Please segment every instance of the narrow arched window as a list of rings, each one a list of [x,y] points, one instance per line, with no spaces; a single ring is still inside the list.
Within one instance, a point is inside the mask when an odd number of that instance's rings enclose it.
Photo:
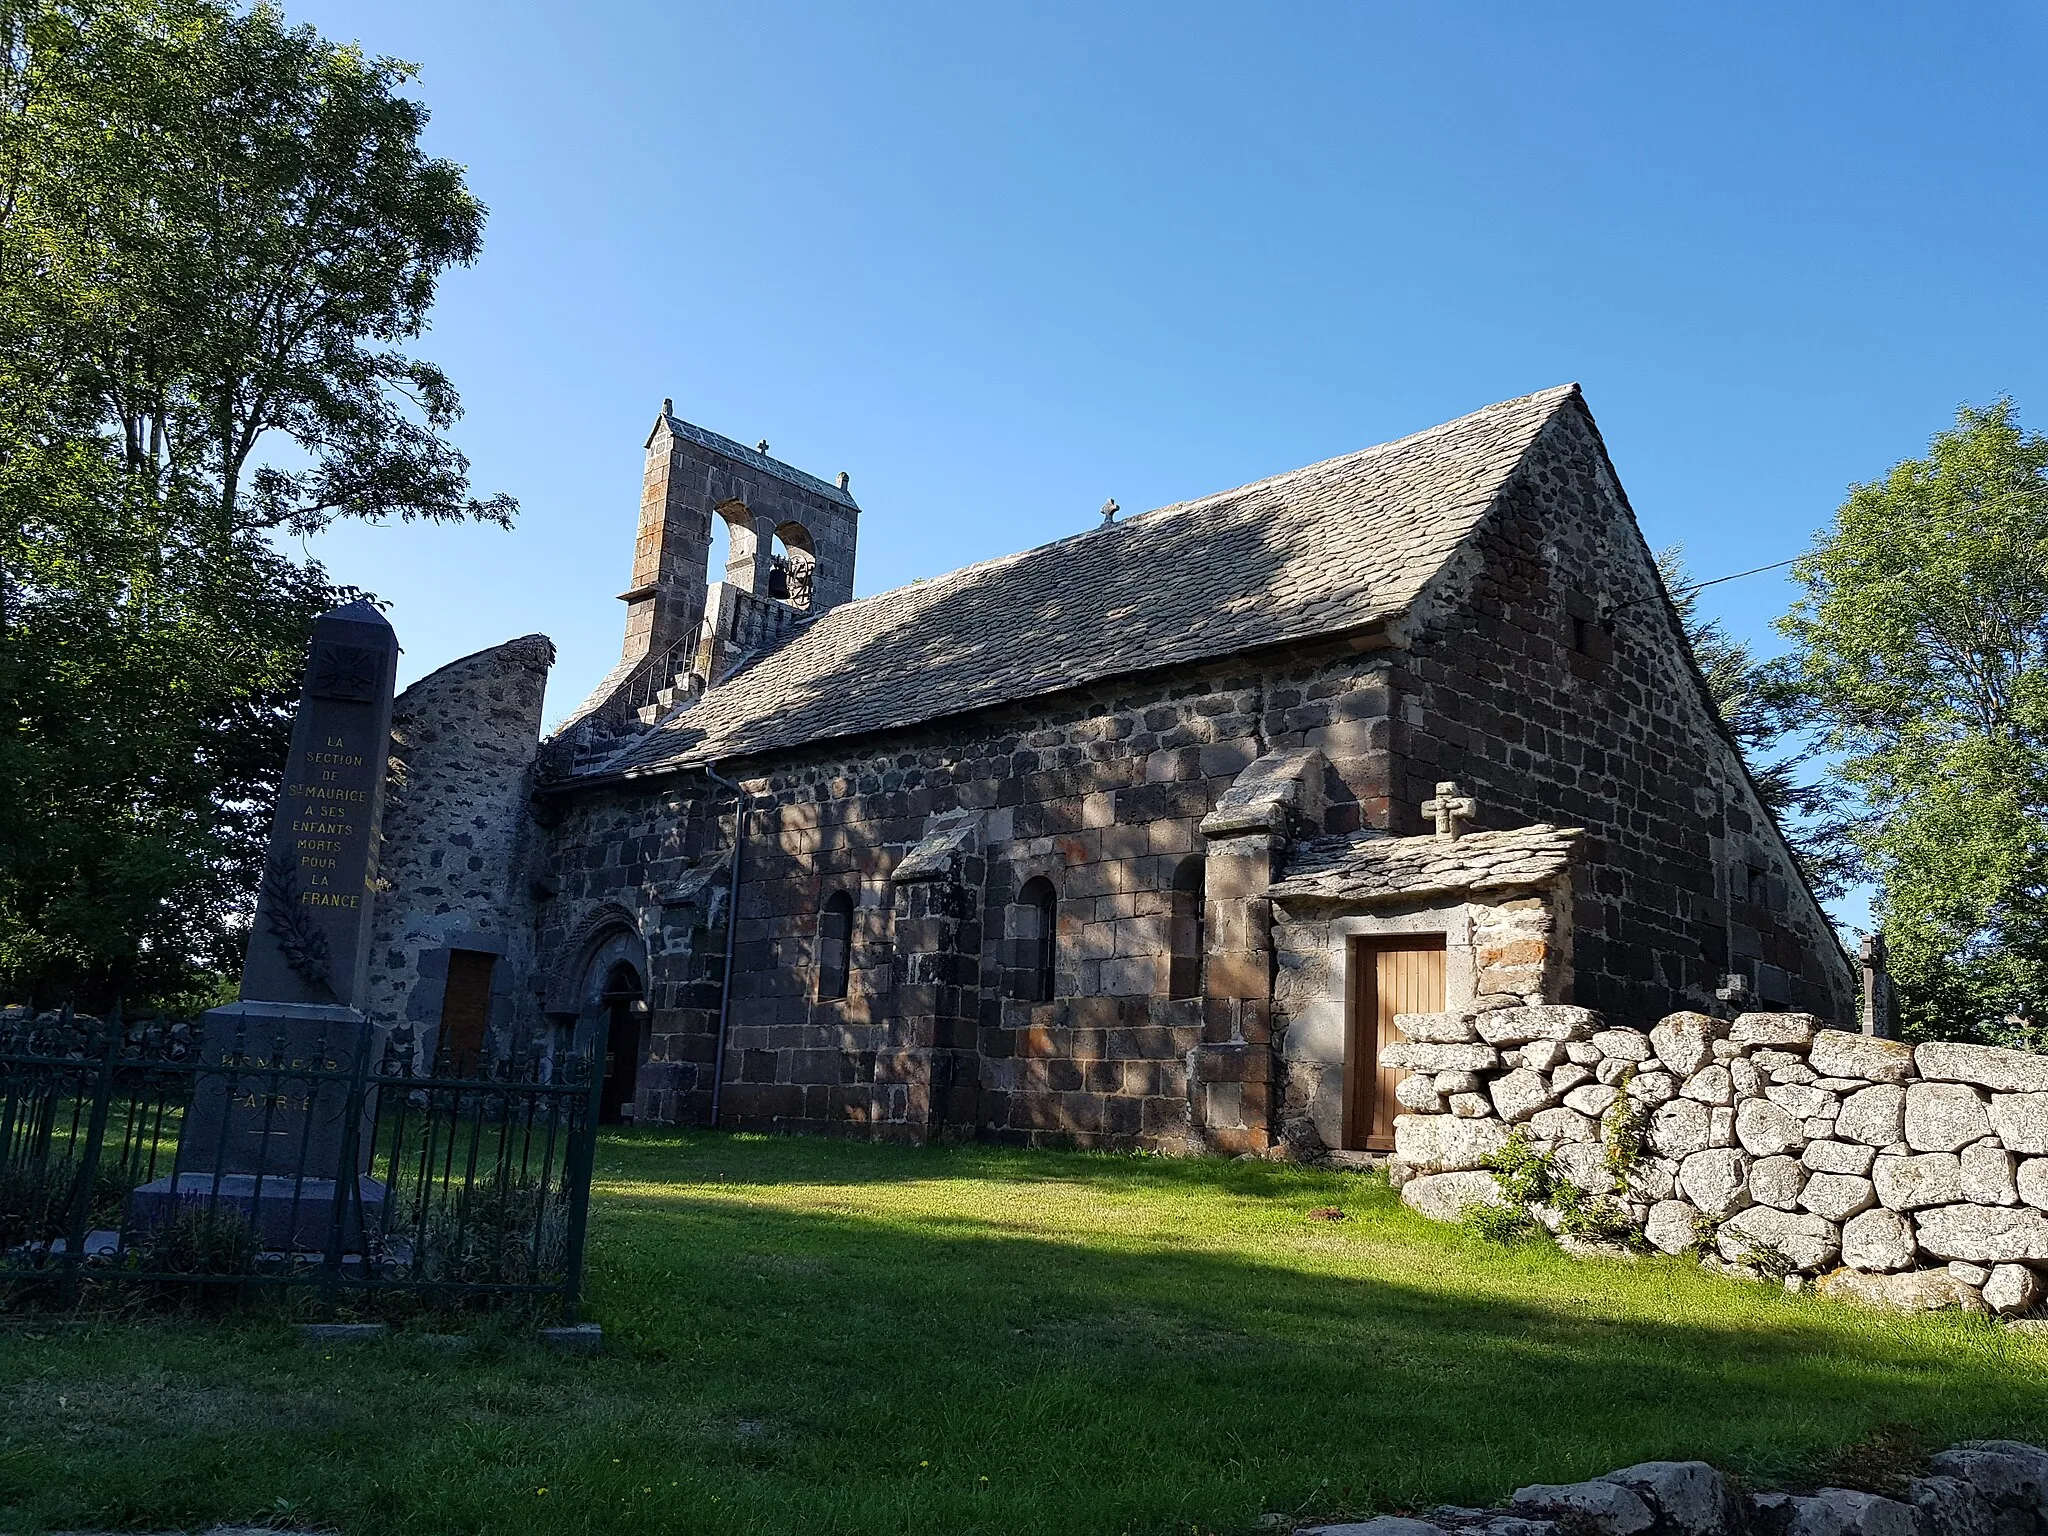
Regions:
[[[1027,882],[1009,913],[1008,933],[1013,945],[1011,993],[1020,1000],[1036,1002],[1051,1001],[1057,994],[1057,894],[1050,880],[1038,876]]]
[[[1196,998],[1202,996],[1202,972],[1205,949],[1205,858],[1197,853],[1182,860],[1175,868],[1171,892],[1169,996],[1174,999]]]
[[[818,942],[817,996],[819,1002],[845,999],[848,990],[853,906],[852,898],[847,892],[837,891],[827,897],[819,919]]]

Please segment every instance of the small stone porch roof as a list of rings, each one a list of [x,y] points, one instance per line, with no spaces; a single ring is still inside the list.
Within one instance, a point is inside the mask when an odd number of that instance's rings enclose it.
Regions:
[[[1393,837],[1371,835],[1324,838],[1303,843],[1293,854],[1286,877],[1269,888],[1271,898],[1371,904],[1480,892],[1499,892],[1540,887],[1563,873],[1583,838],[1583,830],[1539,824],[1513,830],[1472,832],[1453,840],[1433,836]]]
[[[1414,436],[1216,495],[1131,517],[1053,543],[828,609],[770,653],[583,773],[596,780],[660,772],[922,723],[1160,666],[1220,657],[1268,645],[1368,630],[1402,618],[1489,511],[1536,440],[1559,412],[1583,407],[1577,385],[1567,385],[1492,406]]]

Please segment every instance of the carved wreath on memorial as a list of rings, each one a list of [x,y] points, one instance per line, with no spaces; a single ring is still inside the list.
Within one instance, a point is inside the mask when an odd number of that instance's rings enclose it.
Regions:
[[[307,683],[307,692],[312,696],[343,700],[370,701],[376,698],[384,653],[374,648],[324,643],[315,647]]]
[[[327,935],[300,903],[297,877],[291,864],[282,859],[271,862],[265,876],[260,903],[268,928],[289,968],[315,989],[334,997],[330,952]]]

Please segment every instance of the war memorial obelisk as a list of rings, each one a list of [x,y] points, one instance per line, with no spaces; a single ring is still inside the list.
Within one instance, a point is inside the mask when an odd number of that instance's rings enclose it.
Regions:
[[[316,621],[237,1001],[208,1011],[202,1028],[201,1071],[184,1120],[174,1175],[135,1190],[132,1209],[139,1225],[154,1225],[184,1203],[241,1211],[268,1244],[319,1247],[331,1232],[335,1200],[354,1182],[365,1207],[382,1205],[383,1190],[365,1176],[369,1149],[358,1131],[354,1169],[344,1172],[351,1074],[373,1046],[370,1021],[363,1011],[380,820],[387,770],[398,646],[390,624],[366,601],[331,610]]]
[[[305,1008],[357,1010],[366,984],[378,831],[387,769],[398,645],[390,624],[366,601],[334,609],[317,620],[240,987],[241,1001],[208,1016],[254,1019],[268,1009],[272,1017],[297,1018]]]

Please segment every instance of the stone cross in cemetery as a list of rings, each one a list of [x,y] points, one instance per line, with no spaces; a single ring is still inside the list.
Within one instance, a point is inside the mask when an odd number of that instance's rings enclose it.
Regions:
[[[330,1233],[335,1199],[348,1188],[341,1166],[347,1140],[351,1076],[372,1045],[370,1024],[363,1010],[379,828],[388,759],[398,645],[390,624],[369,603],[358,600],[316,620],[237,1002],[208,1012],[202,1029],[201,1070],[183,1123],[175,1174],[134,1191],[136,1224],[152,1225],[184,1202],[227,1205],[247,1215],[265,1241],[286,1247],[321,1247]],[[364,1206],[381,1205],[384,1191],[363,1175],[368,1148],[361,1146],[353,1171]]]
[[[1439,839],[1454,840],[1462,834],[1462,823],[1476,818],[1478,811],[1477,799],[1462,794],[1459,785],[1454,781],[1437,782],[1435,797],[1422,803],[1420,808],[1423,814],[1436,820],[1435,834]]]

